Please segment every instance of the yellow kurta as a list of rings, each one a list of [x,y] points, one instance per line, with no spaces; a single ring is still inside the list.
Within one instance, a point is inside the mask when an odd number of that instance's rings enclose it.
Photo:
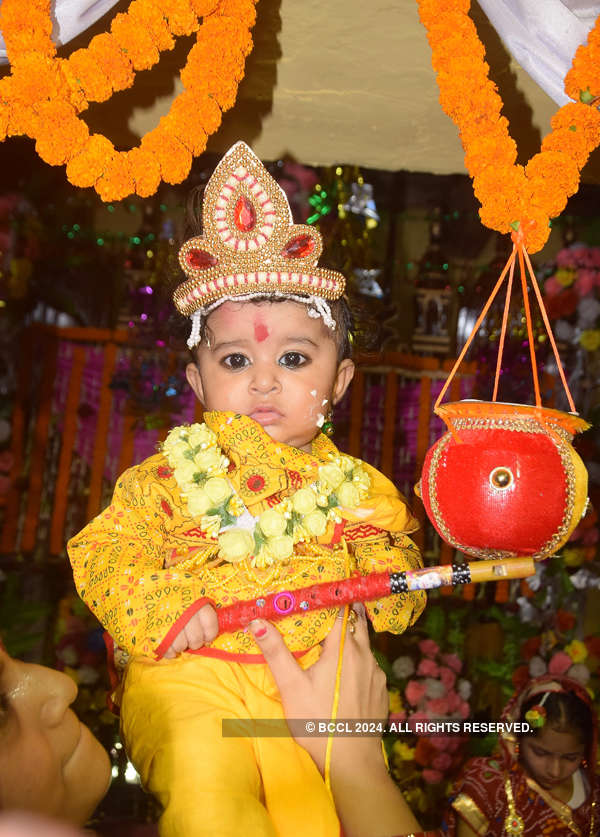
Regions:
[[[233,564],[219,561],[216,538],[209,538],[190,514],[164,454],[156,454],[120,477],[110,506],[67,544],[77,589],[120,648],[133,657],[128,666],[122,695],[121,714],[125,745],[147,788],[157,795],[165,809],[160,832],[171,837],[236,834],[337,837],[340,828],[321,777],[306,753],[289,738],[223,739],[220,719],[227,717],[283,718],[276,688],[250,633],[221,634],[200,653],[182,654],[175,660],[158,659],[204,598],[218,606],[346,577],[352,574],[413,569],[421,566],[419,551],[407,536],[417,525],[392,483],[365,463],[371,482],[368,496],[354,512],[342,510],[343,524],[329,524],[324,536],[296,545],[293,557],[266,569],[253,568],[249,560]],[[253,516],[317,479],[319,467],[339,452],[330,440],[320,433],[309,454],[274,441],[250,418],[226,413],[206,413],[204,419],[233,465],[226,477]],[[318,644],[331,629],[337,608],[284,617],[277,625],[292,652],[304,652],[303,665],[318,657]],[[415,592],[367,603],[366,608],[376,630],[403,631],[422,613],[426,594]]]

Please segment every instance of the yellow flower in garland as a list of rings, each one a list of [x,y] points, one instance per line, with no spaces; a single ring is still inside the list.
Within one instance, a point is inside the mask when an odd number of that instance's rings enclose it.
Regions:
[[[578,547],[567,547],[561,552],[565,566],[572,567],[577,567],[583,565],[585,558],[585,553],[583,549]]]
[[[397,689],[389,689],[389,712],[392,714],[397,714],[403,711],[404,707],[400,693]]]
[[[570,642],[564,649],[566,653],[570,656],[574,663],[581,663],[587,658],[588,652],[584,643],[576,639]]]
[[[301,488],[275,506],[264,510],[256,521],[252,532],[247,528],[248,516],[244,519],[245,528],[234,526],[237,519],[248,513],[241,499],[234,491],[227,479],[228,458],[221,452],[216,434],[203,423],[172,428],[161,446],[191,515],[199,519],[202,530],[210,537],[218,539],[220,559],[234,563],[248,559],[252,566],[263,568],[290,558],[296,543],[325,535],[329,524],[342,520],[337,511],[342,499],[346,507],[353,508],[368,494],[370,479],[364,469],[349,457],[332,457],[331,462],[319,467],[319,479],[316,484]],[[336,484],[339,497],[331,484]]]

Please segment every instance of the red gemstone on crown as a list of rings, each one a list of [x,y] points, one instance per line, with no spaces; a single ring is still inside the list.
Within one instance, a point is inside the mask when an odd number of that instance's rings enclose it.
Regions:
[[[312,253],[315,248],[315,240],[309,235],[302,235],[291,239],[285,246],[282,251],[282,256],[289,258],[302,258]]]
[[[234,210],[234,222],[238,230],[246,233],[251,231],[256,226],[256,213],[252,204],[248,198],[244,196],[240,196],[237,201]]]
[[[215,266],[218,262],[217,258],[210,253],[204,250],[196,248],[192,248],[187,251],[185,258],[190,267],[198,269],[204,269]]]

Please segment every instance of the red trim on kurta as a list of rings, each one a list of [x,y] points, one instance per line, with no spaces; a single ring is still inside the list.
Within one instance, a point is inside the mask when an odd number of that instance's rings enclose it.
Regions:
[[[187,609],[171,627],[168,632],[154,652],[156,658],[161,659],[172,643],[175,637],[187,623],[193,615],[205,605],[209,605],[216,609],[214,602],[207,598],[200,598]]]

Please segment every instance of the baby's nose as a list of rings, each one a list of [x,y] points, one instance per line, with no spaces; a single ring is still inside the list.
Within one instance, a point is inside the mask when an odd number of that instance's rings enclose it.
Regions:
[[[255,366],[254,373],[251,384],[252,388],[257,391],[263,393],[268,393],[278,389],[280,385],[277,371],[266,366],[262,367]]]

